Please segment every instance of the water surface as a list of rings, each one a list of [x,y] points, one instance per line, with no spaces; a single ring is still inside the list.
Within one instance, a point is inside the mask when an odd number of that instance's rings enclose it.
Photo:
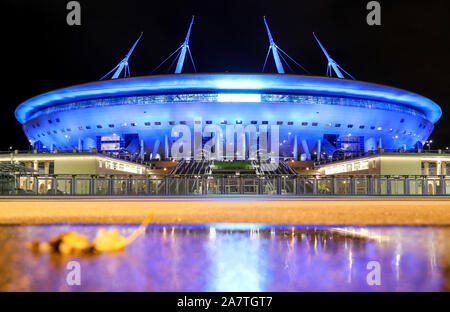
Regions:
[[[93,238],[99,228],[117,227],[124,236],[131,234],[137,227],[132,225],[58,225],[0,226],[0,291],[7,291],[436,291],[449,290],[450,270],[450,227],[371,227],[277,226],[257,224],[208,224],[204,225],[149,226],[146,232],[122,252],[108,253],[88,257],[55,255],[46,253],[35,254],[25,247],[25,242],[32,240],[45,240],[70,230],[74,230]],[[77,260],[81,265],[81,286],[69,286],[66,281],[68,261]],[[381,285],[368,285],[367,276],[370,272],[366,265],[371,261],[377,261],[380,265]]]

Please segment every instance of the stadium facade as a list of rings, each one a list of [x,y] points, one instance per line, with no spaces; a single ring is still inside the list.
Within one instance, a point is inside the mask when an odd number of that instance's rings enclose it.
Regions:
[[[171,148],[181,135],[173,130],[176,125],[192,128],[218,124],[226,134],[226,127],[231,125],[256,128],[267,127],[269,132],[276,127],[279,133],[279,157],[303,160],[329,158],[334,155],[365,152],[379,148],[404,150],[422,147],[430,135],[441,114],[441,108],[431,100],[417,94],[391,87],[344,78],[343,71],[318,42],[328,60],[327,77],[284,74],[282,50],[275,44],[267,26],[270,44],[269,51],[273,53],[278,74],[180,74],[186,53],[190,51],[188,43],[192,21],[186,39],[179,49],[179,56],[175,74],[129,78],[128,60],[137,42],[123,60],[114,69],[113,79],[74,86],[49,92],[27,100],[16,109],[16,117],[33,147],[39,150],[97,149],[112,152],[127,151],[142,158],[165,159],[172,157]],[[245,159],[249,159],[252,143],[250,133],[244,131],[243,138],[232,139],[244,147],[244,155],[237,155]],[[225,144],[230,140],[217,136],[217,142],[225,152]],[[212,138],[203,136],[202,145]],[[116,79],[123,70],[125,78]],[[192,130],[192,143],[196,139]]]

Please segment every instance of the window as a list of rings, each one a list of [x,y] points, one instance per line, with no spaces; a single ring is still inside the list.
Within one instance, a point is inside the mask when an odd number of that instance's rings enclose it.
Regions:
[[[180,121],[181,126],[182,125],[186,125],[186,121]]]
[[[227,124],[227,121],[226,120],[222,120],[221,123],[222,124]]]
[[[325,126],[330,127],[331,125],[331,123],[326,123]]]
[[[114,124],[110,124],[108,125],[110,128],[114,128]]]
[[[145,122],[145,126],[150,126],[152,124],[149,122]]]
[[[382,127],[378,127],[377,130],[380,131],[382,130]]]
[[[262,125],[263,124],[267,125],[268,123],[268,121],[262,121]]]
[[[71,128],[69,128],[65,129],[69,132],[71,132]]]
[[[135,126],[137,126],[137,123],[133,122],[129,124],[134,127]]]
[[[63,129],[59,130],[63,133],[66,131]]]
[[[359,127],[360,129],[364,129],[366,127],[364,125],[360,125]]]
[[[242,124],[242,120],[238,120],[237,119],[236,124]]]
[[[127,126],[127,123],[125,121],[122,125],[123,127]]]
[[[102,125],[97,125],[96,127],[100,129],[101,127],[102,129]]]
[[[348,127],[349,128],[353,128],[353,124],[348,124],[347,128]]]
[[[317,122],[313,122],[312,125],[313,126],[318,126],[318,123]]]
[[[290,122],[289,120],[288,125],[293,125],[294,124],[291,120]]]
[[[40,123],[37,123],[37,127],[40,127]]]
[[[404,123],[405,119],[402,118],[400,121],[400,123]]]
[[[336,127],[341,127],[341,124],[340,123],[336,123],[335,126]]]
[[[277,125],[282,125],[283,123],[283,121],[277,121]]]
[[[47,131],[47,134],[50,135],[52,133],[49,131]]]
[[[161,125],[161,122],[155,122],[155,125]]]
[[[252,122],[251,120],[251,124],[257,124],[257,121],[253,120]]]
[[[212,124],[212,121],[211,120],[207,120],[206,123],[207,124]]]
[[[57,131],[55,130],[52,131],[56,134],[57,134]]]
[[[370,129],[373,130],[375,129],[375,126],[371,126]]]
[[[48,123],[51,124],[52,124],[52,120],[48,120]]]
[[[81,126],[78,127],[79,130],[83,130],[83,127]]]
[[[302,122],[301,125],[303,126],[307,126],[308,124],[308,122]]]
[[[201,120],[196,120],[195,119],[194,124],[200,125],[198,124],[201,124]]]
[[[91,129],[91,126],[86,126],[86,129]]]
[[[389,132],[393,132],[393,129],[391,128],[390,127]]]
[[[175,121],[169,121],[169,125],[175,125]]]
[[[58,122],[60,122],[60,119],[58,118],[56,118],[56,122],[60,123]]]

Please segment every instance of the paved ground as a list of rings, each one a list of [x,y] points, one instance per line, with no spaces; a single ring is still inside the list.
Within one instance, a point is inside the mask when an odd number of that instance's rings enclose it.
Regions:
[[[76,197],[34,198],[30,197],[12,198],[0,198],[0,224],[33,224],[56,223],[140,223],[148,213],[154,212],[154,223],[199,223],[238,222],[284,224],[345,224],[362,225],[373,224],[450,225],[450,198],[400,197],[323,197],[245,196],[209,196],[201,197],[191,196],[187,197],[115,197],[111,198],[101,197]]]

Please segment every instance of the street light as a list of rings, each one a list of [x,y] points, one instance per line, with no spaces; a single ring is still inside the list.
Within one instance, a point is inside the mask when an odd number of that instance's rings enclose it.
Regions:
[[[428,151],[430,151],[431,144],[433,141],[432,140],[429,140],[425,142],[428,144]]]

